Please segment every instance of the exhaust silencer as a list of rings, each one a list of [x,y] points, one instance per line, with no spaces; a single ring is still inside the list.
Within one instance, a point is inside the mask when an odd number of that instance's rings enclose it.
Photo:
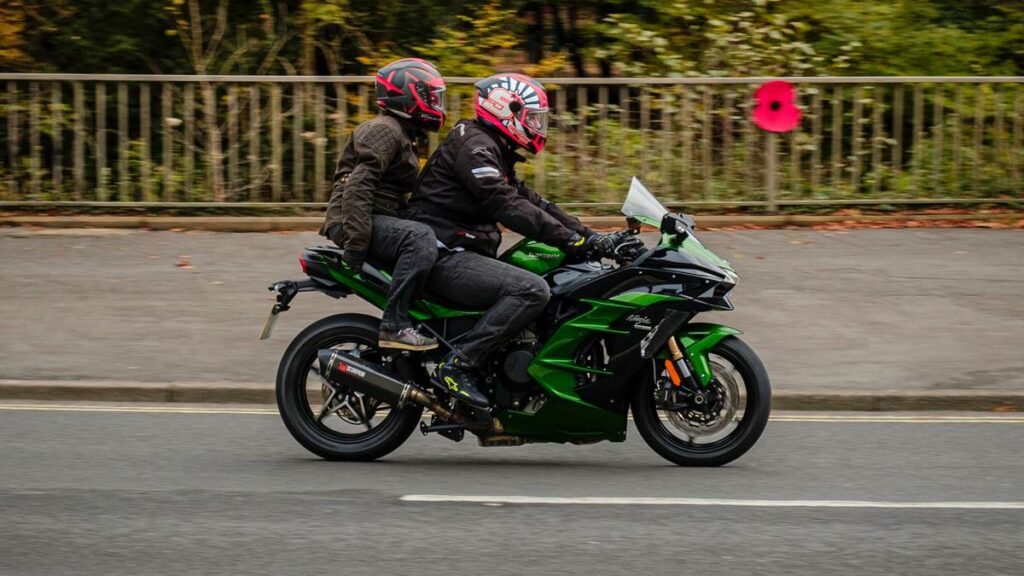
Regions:
[[[412,387],[386,372],[381,366],[338,350],[324,349],[318,352],[321,376],[330,382],[341,384],[353,390],[387,402],[398,409],[404,406],[408,399],[409,391]]]
[[[430,395],[410,384],[404,382],[381,366],[338,350],[324,349],[318,351],[318,356],[321,376],[329,382],[339,384],[355,391],[389,403],[393,408],[400,409],[411,402],[431,410],[444,420],[461,422],[462,418],[454,414],[444,406],[440,404]]]

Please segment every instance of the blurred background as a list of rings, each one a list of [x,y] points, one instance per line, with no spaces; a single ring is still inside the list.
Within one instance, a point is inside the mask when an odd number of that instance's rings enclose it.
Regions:
[[[521,1],[443,2],[137,0],[122,2],[8,0],[0,9],[0,72],[50,73],[33,79],[9,75],[0,78],[0,192],[5,200],[121,201],[318,202],[327,199],[335,159],[350,129],[373,114],[372,73],[390,59],[413,55],[431,59],[450,80],[449,103],[452,120],[472,114],[472,78],[498,71],[521,71],[544,79],[553,105],[549,151],[523,167],[525,177],[555,201],[610,204],[579,207],[593,213],[615,207],[628,177],[637,173],[667,201],[688,202],[691,208],[719,209],[726,205],[771,210],[813,202],[887,205],[887,200],[961,199],[1003,202],[1020,188],[1024,108],[1020,82],[1011,78],[1024,70],[1024,6],[1014,1],[800,1],[638,2]],[[759,77],[794,76],[805,118],[798,130],[782,137],[770,159],[763,136],[748,120]],[[764,174],[778,173],[777,187],[767,191]]]
[[[0,574],[424,573],[751,574],[1018,574],[1024,564],[1024,258],[1024,6],[1020,0],[482,0],[0,0],[0,274],[6,290],[0,301]],[[695,214],[700,240],[737,268],[736,310],[707,318],[740,328],[771,374],[776,411],[754,450],[723,469],[673,467],[645,446],[631,423],[624,444],[490,448],[417,435],[379,463],[329,463],[313,458],[287,434],[272,401],[276,367],[290,340],[310,323],[337,312],[379,313],[365,302],[304,293],[282,317],[270,341],[255,341],[274,300],[267,285],[303,276],[296,258],[303,247],[328,242],[317,235],[337,156],[353,128],[375,114],[372,74],[392,58],[429,58],[448,79],[449,122],[421,146],[424,157],[459,119],[472,116],[475,77],[516,70],[542,79],[552,103],[548,146],[519,168],[529,184],[597,227],[622,228],[618,211],[633,174],[670,207]],[[769,136],[750,122],[754,89],[779,76],[795,84],[803,119],[793,132]],[[451,501],[402,500],[426,493]]]

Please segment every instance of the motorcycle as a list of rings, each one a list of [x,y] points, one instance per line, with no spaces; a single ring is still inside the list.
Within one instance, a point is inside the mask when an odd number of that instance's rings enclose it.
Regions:
[[[732,327],[692,321],[701,312],[733,309],[729,296],[739,279],[732,266],[699,243],[690,216],[670,212],[634,177],[622,209],[629,228],[614,234],[614,250],[608,261],[570,262],[560,249],[524,238],[498,258],[542,276],[550,285],[551,299],[542,315],[494,355],[481,379],[493,406],[486,412],[465,407],[434,376],[438,362],[472,327],[485,310],[470,310],[427,293],[410,308],[418,327],[439,340],[438,349],[418,353],[379,349],[377,343],[379,319],[365,314],[343,313],[323,318],[304,329],[288,346],[277,371],[276,398],[281,417],[292,436],[310,452],[328,460],[369,461],[394,451],[417,430],[460,442],[468,431],[484,446],[550,442],[582,444],[625,441],[630,412],[641,438],[662,457],[681,466],[719,466],[735,460],[752,447],[765,429],[771,407],[771,386],[763,363]],[[343,264],[339,247],[308,247],[299,258],[306,279],[281,281],[269,286],[277,298],[260,339],[269,337],[274,324],[299,292],[317,291],[337,299],[356,295],[383,310],[390,278],[387,271],[368,262],[358,272]],[[662,233],[656,246],[647,248],[639,237],[642,225],[654,226]]]

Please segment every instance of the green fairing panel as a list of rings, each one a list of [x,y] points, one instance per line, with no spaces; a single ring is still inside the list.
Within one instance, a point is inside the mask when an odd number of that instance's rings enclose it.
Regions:
[[[543,275],[561,266],[565,258],[564,252],[552,246],[532,240],[523,239],[500,256],[499,260],[539,275]]]
[[[585,402],[575,392],[578,373],[606,374],[605,371],[574,364],[581,345],[593,334],[626,334],[628,331],[610,327],[621,317],[639,309],[668,300],[680,300],[675,297],[636,292],[617,295],[610,300],[590,299],[581,300],[591,309],[565,323],[549,338],[528,369],[530,374],[547,392],[547,402],[534,414],[512,411],[506,412],[499,416],[507,433],[541,440],[557,442],[592,439],[625,440],[626,412],[615,413]]]
[[[668,302],[687,302],[687,299],[681,298],[674,296],[662,294],[653,294],[645,292],[625,292],[614,296],[609,300],[619,303],[627,304],[635,308],[646,308],[658,304]],[[599,300],[583,300],[588,303],[595,302],[603,302]]]

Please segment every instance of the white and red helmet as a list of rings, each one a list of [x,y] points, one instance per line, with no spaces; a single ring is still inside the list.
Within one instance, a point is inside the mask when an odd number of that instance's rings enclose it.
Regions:
[[[548,101],[546,93],[540,83],[525,75],[513,73],[504,73],[490,76],[476,83],[478,94],[476,106],[476,116],[478,120],[502,132],[516,144],[534,154],[539,153],[545,145],[548,119]]]
[[[399,117],[407,119],[414,125],[424,130],[437,131],[444,125],[446,115],[444,98],[446,87],[443,77],[431,63],[417,58],[405,58],[390,63],[379,70],[376,77],[376,99],[378,107]]]

